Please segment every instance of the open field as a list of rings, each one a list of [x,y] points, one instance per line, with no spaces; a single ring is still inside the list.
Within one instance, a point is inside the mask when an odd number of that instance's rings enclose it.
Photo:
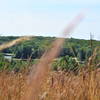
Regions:
[[[35,100],[100,100],[100,79],[99,74],[100,76],[100,69],[91,72],[91,73],[84,71],[80,72],[78,75],[76,75],[72,72],[68,73],[63,71],[59,71],[55,72],[55,71],[50,72],[50,73],[46,79],[45,79],[40,88],[38,95]],[[0,73],[0,100],[22,100],[22,99],[25,94],[24,94],[28,87],[27,86],[27,82],[26,77],[27,79],[28,72],[25,72],[25,70],[19,73],[14,74],[12,71],[12,73],[8,73],[5,71]]]
[[[99,78],[100,73],[99,52],[100,50],[98,46],[98,48],[94,48],[92,53],[90,57],[85,61],[84,60],[85,63],[81,65],[81,63],[79,63],[84,61],[77,62],[73,61],[73,57],[65,56],[55,60],[58,60],[58,63],[56,65],[56,70],[51,70],[52,66],[52,62],[56,57],[61,49],[60,45],[61,46],[64,40],[65,39],[56,39],[52,44],[52,45],[51,49],[45,52],[40,59],[36,60],[37,63],[33,63],[32,60],[28,59],[27,60],[27,61],[20,62],[16,62],[16,63],[12,60],[10,63],[1,56],[1,66],[2,66],[6,69],[2,69],[0,72],[0,100],[100,100],[100,76]],[[9,69],[13,63],[11,70],[8,70],[6,66],[9,64]],[[84,52],[82,52],[82,57],[84,56]],[[21,66],[23,65],[24,67]],[[2,64],[3,62],[3,66]],[[15,70],[14,68],[15,66]]]
[[[53,43],[52,48],[44,53],[42,57],[39,59],[38,60],[36,64],[33,64],[29,61],[31,60],[27,60],[28,63],[24,64],[22,65],[25,66],[27,64],[27,67],[23,67],[22,69],[19,69],[19,71],[11,70],[4,69],[0,71],[0,100],[100,100],[100,79],[99,74],[100,76],[100,70],[99,65],[100,67],[99,60],[99,48],[94,49],[93,53],[92,54],[84,64],[82,65],[78,62],[71,64],[73,63],[69,60],[71,58],[69,57],[65,57],[60,60],[64,62],[63,63],[64,64],[57,64],[58,66],[56,70],[51,70],[51,63],[59,53],[60,47],[63,41],[63,39],[58,39],[54,42]],[[69,67],[73,66],[74,66],[74,68],[77,64],[77,70],[74,70]],[[18,63],[18,64],[16,68],[20,68],[21,66],[17,61],[16,64]],[[6,65],[6,60],[3,60],[1,56],[1,60],[4,61],[5,61],[4,68]],[[64,65],[65,66],[64,69],[61,69]],[[12,63],[12,61],[10,65],[14,64]],[[66,60],[68,61],[70,62],[66,62]],[[60,67],[60,65],[62,65],[61,68]],[[62,62],[60,62],[58,63],[62,63]]]

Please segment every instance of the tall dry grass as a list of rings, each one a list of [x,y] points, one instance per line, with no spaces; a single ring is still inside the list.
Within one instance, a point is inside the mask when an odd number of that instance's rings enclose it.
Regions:
[[[51,72],[47,80],[45,80],[42,86],[42,90],[41,92],[40,99],[38,100],[100,100],[100,68],[96,68],[97,64],[95,64],[96,57],[98,56],[98,53],[96,52],[100,51],[100,48],[96,48],[93,53],[91,57],[89,58],[87,63],[86,64],[83,68],[79,70],[78,74],[76,76],[76,73],[70,71],[70,72],[61,71],[61,70],[53,72]]]
[[[73,72],[69,72],[61,71],[60,70],[55,72],[56,71],[50,71],[47,77],[47,78],[44,79],[40,87],[39,88],[39,92],[36,98],[32,100],[100,100],[100,76],[99,78],[100,73],[100,69],[98,68],[96,69],[94,65],[95,65],[94,62],[97,50],[95,50],[95,51],[91,57],[90,58],[88,62],[85,66],[87,67],[82,69],[81,69],[77,75]],[[4,71],[2,72],[0,72],[0,100],[22,100],[23,96],[28,95],[26,95],[27,87],[27,77],[29,73],[29,69],[25,69],[20,72],[16,73]]]
[[[15,74],[11,72],[10,73],[6,71],[2,71],[4,72],[0,72],[0,100],[21,100],[21,98],[23,95],[25,89],[25,85],[26,83],[25,84],[26,75],[23,73],[24,74],[20,73]]]
[[[37,96],[37,99],[33,99],[36,100],[100,100],[100,76],[99,78],[100,73],[100,69],[96,69],[92,71],[91,70],[91,75],[88,70],[86,70],[80,71],[76,76],[73,72],[57,71],[58,72],[51,71],[45,80],[44,79],[42,85],[41,83],[40,91]],[[27,93],[24,91],[27,91],[27,80],[26,78],[28,73],[24,70],[22,71],[24,72],[20,72],[15,74],[10,72],[11,73],[4,71],[5,72],[0,72],[0,100],[22,100],[22,97]]]
[[[41,100],[100,100],[100,78],[99,76],[100,72],[97,71],[96,70],[91,72],[91,76],[90,77],[89,73],[84,73],[84,75],[81,71],[77,76],[73,73],[67,73],[62,71],[56,72],[51,72],[51,74],[48,79],[44,84],[42,88],[43,88],[43,89],[40,96]],[[95,74],[95,71],[97,72]]]

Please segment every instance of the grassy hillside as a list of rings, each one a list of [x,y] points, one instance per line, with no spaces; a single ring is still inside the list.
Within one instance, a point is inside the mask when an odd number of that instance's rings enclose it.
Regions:
[[[40,50],[45,50],[51,47],[50,43],[56,39],[54,38],[50,38],[36,37],[31,40],[32,41],[27,41],[12,47],[8,49],[7,53],[15,53],[15,55],[19,57],[17,57],[11,60],[11,62],[4,58],[5,57],[1,54],[6,51],[2,51],[0,55],[0,68],[4,70],[0,70],[0,100],[100,100],[100,80],[99,76],[100,72],[100,68],[98,68],[100,65],[100,57],[99,52],[100,54],[100,48],[96,48],[94,47],[98,47],[100,42],[98,41],[93,41],[93,45],[91,48],[90,41],[84,40],[71,39],[67,39],[62,47],[62,49],[60,53],[57,58],[55,58],[55,50],[58,54],[57,50],[58,51],[60,50],[59,46],[56,46],[57,44],[52,48],[54,49],[49,49],[41,59],[40,57],[40,52],[42,55],[44,51]],[[48,67],[52,65],[52,59],[54,62],[53,64],[54,70],[48,69],[50,68]],[[17,54],[22,54],[23,53],[24,57],[23,54],[21,59]],[[28,59],[30,55],[32,59]],[[33,54],[29,54],[31,51]],[[54,43],[58,43],[59,41],[55,42]],[[81,65],[82,62],[86,62],[84,63]],[[40,59],[36,59],[36,58],[40,58]],[[16,59],[18,60],[13,60]],[[10,71],[7,70],[9,69]]]
[[[30,40],[25,41],[21,43],[6,49],[2,50],[0,56],[0,60],[1,58],[2,62],[0,62],[0,69],[17,69],[21,68],[28,66],[28,62],[30,58],[32,60],[30,60],[32,64],[36,62],[35,58],[36,59],[40,59],[44,52],[50,48],[51,48],[51,43],[57,38],[53,37],[44,37],[38,36],[40,37],[32,37],[32,39]],[[56,60],[54,60],[53,65],[53,69],[55,70],[59,69],[58,67],[60,66],[60,69],[69,69],[73,70],[77,64],[79,64],[83,66],[87,61],[90,56],[92,55],[94,48],[99,47],[100,45],[100,41],[92,40],[92,48],[91,46],[91,42],[90,40],[86,40],[70,38],[71,39],[65,39],[65,41],[59,54]],[[10,36],[8,37],[0,37],[0,44],[7,43],[9,41],[11,41],[18,38],[19,37],[14,37]],[[3,53],[7,53],[14,54],[14,58],[10,61],[12,62],[7,61],[7,59],[4,59],[4,57]],[[3,66],[7,65],[6,66],[6,67]],[[25,66],[24,65],[25,63]],[[77,70],[77,67],[76,68]]]
[[[58,43],[60,41],[54,42],[53,46],[52,48],[51,43],[57,38],[43,37],[33,37],[32,40],[29,40],[16,45],[10,48],[4,49],[6,50],[1,51],[0,56],[0,100],[100,100],[100,77],[99,79],[100,71],[100,50],[99,45],[100,47],[100,41],[94,41],[93,39],[93,44],[91,48],[90,41],[88,40],[68,39],[65,40],[64,45],[60,44],[61,48],[59,48]],[[17,38],[18,37],[2,37],[1,40],[1,44]],[[5,58],[4,54],[6,53],[10,53],[15,55],[11,61]],[[58,56],[55,59],[56,52]],[[61,49],[60,54],[58,51]],[[44,56],[42,56],[44,52],[45,52]]]
[[[32,53],[32,58],[37,58],[41,56],[45,50],[51,47],[51,43],[57,38],[51,37],[34,37],[30,40],[25,42],[25,41],[22,43],[17,45],[10,48],[8,48],[2,51],[2,52],[7,53],[13,53],[17,56],[15,57],[18,58],[22,57],[23,59],[28,58]],[[90,40],[85,40],[79,39],[69,38],[71,39],[66,39],[64,43],[64,45],[62,45],[62,50],[60,54],[60,56],[64,56],[66,55],[73,56],[77,56],[78,54],[78,52],[86,52],[84,53],[91,51],[91,48],[95,48],[95,47],[100,46],[100,41],[98,41],[92,40],[92,47],[91,46]],[[0,37],[0,44],[13,40],[19,37]]]

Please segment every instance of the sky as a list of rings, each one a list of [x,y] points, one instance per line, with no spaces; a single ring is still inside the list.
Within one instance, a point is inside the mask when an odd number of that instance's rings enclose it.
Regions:
[[[89,39],[90,37],[90,31],[93,36],[93,40],[94,39],[100,40],[100,12],[100,0],[0,0],[0,35],[11,35],[9,36],[15,35],[13,36],[20,35],[30,35],[53,36],[59,36],[59,32],[60,34],[62,31],[75,16],[79,13],[83,11],[87,12],[86,13],[86,17],[85,18],[77,28],[71,33],[70,37],[85,39]]]

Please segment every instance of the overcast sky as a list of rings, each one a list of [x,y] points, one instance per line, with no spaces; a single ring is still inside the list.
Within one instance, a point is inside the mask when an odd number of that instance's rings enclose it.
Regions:
[[[89,37],[89,35],[90,31],[93,35],[94,39],[98,39],[100,40],[100,0],[0,0],[0,35],[34,35],[53,36],[58,36],[59,34],[70,21],[70,20],[74,18],[77,14],[85,9],[86,13],[86,17],[83,22],[79,25],[71,35],[72,37],[88,39]]]

